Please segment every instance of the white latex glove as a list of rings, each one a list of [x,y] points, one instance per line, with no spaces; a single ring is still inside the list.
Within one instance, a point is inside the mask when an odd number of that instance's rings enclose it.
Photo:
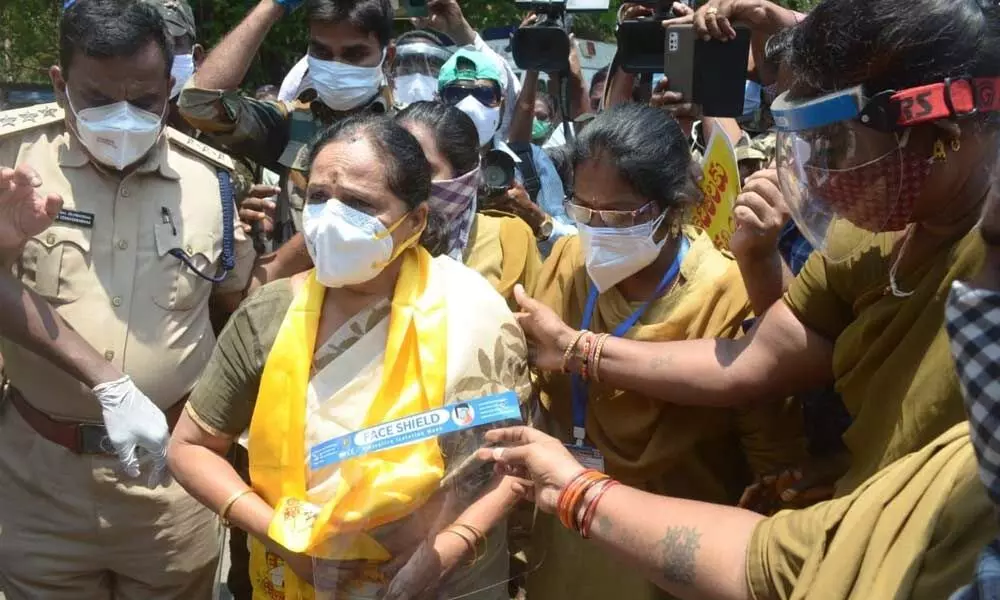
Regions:
[[[140,472],[137,448],[142,448],[153,456],[153,468],[149,482],[150,488],[158,485],[166,468],[166,449],[170,434],[165,415],[150,399],[137,388],[130,377],[126,376],[118,380],[102,383],[92,389],[101,406],[105,425],[111,443],[118,455],[126,474],[132,477],[138,477]]]

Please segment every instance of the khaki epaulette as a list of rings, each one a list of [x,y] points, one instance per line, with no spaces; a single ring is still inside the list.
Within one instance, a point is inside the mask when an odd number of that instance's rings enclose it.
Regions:
[[[172,128],[167,126],[166,133],[168,138],[172,143],[205,160],[217,166],[225,169],[233,173],[236,168],[234,161],[229,155]]]
[[[33,106],[0,112],[0,138],[13,134],[23,132],[62,121],[64,117],[64,110],[55,103],[48,103]]]

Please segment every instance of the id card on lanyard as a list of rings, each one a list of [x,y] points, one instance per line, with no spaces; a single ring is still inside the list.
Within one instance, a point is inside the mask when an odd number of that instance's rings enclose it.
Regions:
[[[597,449],[585,444],[586,434],[586,413],[589,394],[589,387],[579,374],[571,374],[571,384],[574,443],[565,445],[579,462],[586,467],[604,471],[604,458]],[[657,287],[651,299],[645,302],[624,321],[617,326],[611,334],[615,337],[623,337],[638,322],[653,301],[661,297],[676,278],[680,276],[680,268],[687,253],[690,245],[686,237],[682,236],[676,257]],[[579,330],[587,329],[591,324],[599,294],[592,281]]]

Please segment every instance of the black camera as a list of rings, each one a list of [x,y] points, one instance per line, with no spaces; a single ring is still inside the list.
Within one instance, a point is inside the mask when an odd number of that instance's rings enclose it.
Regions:
[[[663,73],[664,55],[666,35],[662,22],[675,16],[672,10],[672,2],[653,1],[634,3],[651,9],[654,14],[642,18],[624,20],[619,23],[616,32],[616,36],[618,48],[617,57],[622,70],[628,73]]]
[[[557,0],[551,1],[537,0],[519,1],[514,2],[519,9],[536,13],[537,19],[534,24],[516,29],[512,39],[512,54],[517,67],[526,70],[544,72],[554,72],[567,71],[569,67],[568,59],[570,47],[567,13],[605,11],[609,5],[609,0]]]
[[[504,151],[494,149],[485,153],[481,160],[482,185],[480,191],[481,197],[485,200],[493,199],[503,195],[514,185],[516,174],[516,165],[514,159]]]

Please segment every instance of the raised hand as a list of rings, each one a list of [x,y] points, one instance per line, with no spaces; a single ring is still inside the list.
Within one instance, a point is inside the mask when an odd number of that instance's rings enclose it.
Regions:
[[[748,177],[742,192],[736,199],[733,214],[736,229],[730,239],[730,249],[737,257],[750,259],[772,256],[776,251],[781,232],[791,215],[781,192],[776,169],[765,169]]]
[[[19,250],[28,239],[50,227],[62,206],[62,198],[57,194],[42,195],[39,189],[43,182],[38,174],[28,165],[23,164],[14,169],[0,166],[0,251]]]

